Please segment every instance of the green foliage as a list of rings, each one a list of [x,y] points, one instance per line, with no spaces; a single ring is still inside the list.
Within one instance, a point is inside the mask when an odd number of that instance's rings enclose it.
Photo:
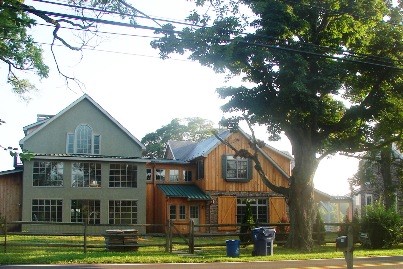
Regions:
[[[298,233],[304,226],[304,236],[291,233],[290,245],[305,250],[311,249],[311,227],[308,223],[314,215],[313,201],[299,209],[294,201],[305,199],[297,189],[313,188],[312,179],[319,161],[329,153],[362,151],[373,138],[375,123],[384,120],[401,122],[401,96],[402,83],[401,68],[403,31],[401,7],[393,7],[390,0],[361,0],[357,1],[327,0],[288,1],[280,0],[252,1],[244,0],[212,1],[194,0],[199,6],[210,5],[210,9],[216,12],[209,17],[201,15],[204,10],[193,11],[188,18],[195,26],[186,27],[177,32],[173,24],[165,25],[159,33],[164,33],[163,37],[151,43],[152,47],[158,49],[163,59],[173,53],[188,54],[189,58],[220,72],[225,72],[230,76],[240,77],[247,83],[218,89],[219,96],[228,101],[222,108],[224,112],[239,112],[247,116],[250,122],[266,126],[271,139],[276,139],[283,131],[291,142],[295,160],[289,192],[296,196],[289,200],[291,229],[298,223]],[[384,22],[383,17],[390,17],[392,23]]]
[[[152,158],[164,158],[166,143],[171,140],[182,141],[190,141],[197,142],[202,140],[212,135],[212,132],[215,130],[211,121],[202,118],[194,117],[195,118],[176,119],[178,118],[173,119],[170,123],[158,129],[154,132],[147,134],[142,138],[141,142],[145,145],[146,149],[144,156]]]
[[[247,198],[246,202],[245,213],[242,219],[242,225],[240,228],[240,236],[239,236],[241,244],[247,245],[253,242],[252,237],[252,229],[256,226],[256,222],[253,216],[252,208],[251,207],[250,202]]]
[[[346,215],[343,219],[343,223],[346,225],[342,225],[338,234],[340,236],[347,236],[348,234],[348,227],[351,226],[352,226],[353,230],[353,241],[354,243],[358,243],[360,241],[359,236],[361,232],[361,221],[358,212],[357,208],[354,212],[352,220],[350,221],[348,216]]]
[[[389,248],[399,243],[402,238],[403,234],[402,225],[401,219],[399,215],[396,211],[392,209],[386,210],[383,204],[379,201],[365,208],[365,216],[362,217],[362,221],[361,225],[362,231],[368,234],[371,244],[371,248],[375,249],[382,248]]]
[[[319,245],[321,245],[325,244],[325,233],[326,231],[324,223],[318,209],[318,211],[316,215],[316,219],[313,225],[313,232],[312,236],[314,241]]]
[[[34,40],[32,36],[27,33],[27,29],[32,27],[35,25],[35,21],[26,13],[21,10],[21,2],[17,0],[10,0],[0,2],[1,7],[0,12],[0,61],[7,65],[9,70],[8,75],[8,82],[13,88],[13,90],[23,98],[27,98],[24,94],[36,88],[27,80],[22,78],[16,73],[20,70],[31,71],[35,72],[40,78],[47,78],[49,70],[48,67],[44,62],[42,56],[42,49]]]

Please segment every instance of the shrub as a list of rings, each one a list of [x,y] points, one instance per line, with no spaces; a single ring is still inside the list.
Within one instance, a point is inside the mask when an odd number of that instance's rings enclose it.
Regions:
[[[313,239],[318,245],[322,245],[325,244],[325,233],[326,231],[324,223],[321,216],[318,211],[316,215],[316,219],[314,224],[313,227],[313,236],[312,234]]]
[[[361,225],[360,223],[361,221],[359,217],[358,211],[356,208],[353,215],[352,221],[351,222],[346,214],[345,218],[344,216],[343,223],[347,224],[340,227],[340,231],[338,233],[339,236],[347,236],[348,234],[348,229],[349,225],[352,225],[353,229],[353,242],[355,243],[360,242],[360,238],[359,237],[361,230]]]
[[[402,235],[401,226],[401,221],[400,217],[396,211],[392,210],[386,210],[381,202],[377,202],[372,205],[367,206],[365,212],[367,213],[362,218],[361,228],[363,232],[367,233],[370,241],[370,247],[374,249],[383,248],[389,248],[399,242]]]
[[[242,221],[240,229],[240,243],[246,245],[252,243],[252,228],[254,228],[256,224],[253,215],[252,209],[250,205],[250,201],[248,200],[247,199],[246,204],[245,213],[242,219]]]

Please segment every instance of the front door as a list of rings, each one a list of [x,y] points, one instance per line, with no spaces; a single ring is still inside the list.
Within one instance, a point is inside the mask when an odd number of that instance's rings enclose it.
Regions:
[[[199,206],[197,205],[191,205],[190,208],[190,219],[193,220],[194,225],[196,225],[200,224],[199,219]],[[199,227],[195,227],[194,229],[195,231],[199,231]]]

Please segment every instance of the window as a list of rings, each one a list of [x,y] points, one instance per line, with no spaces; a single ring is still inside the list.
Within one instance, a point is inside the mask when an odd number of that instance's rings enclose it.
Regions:
[[[156,173],[155,176],[156,177],[155,180],[160,181],[165,181],[165,177],[166,171],[165,169],[156,169],[155,172]]]
[[[204,160],[201,160],[197,161],[197,179],[199,180],[204,178]]]
[[[198,219],[199,217],[199,206],[195,205],[191,205],[190,208],[190,218],[193,219]]]
[[[170,205],[169,208],[169,219],[174,220],[176,219],[176,205]]]
[[[371,205],[372,205],[373,201],[373,195],[371,194],[365,194],[365,204],[366,206]]]
[[[93,134],[92,128],[88,125],[84,124],[80,124],[75,129],[74,133],[68,133],[66,141],[66,153],[85,154],[100,154],[101,138],[99,134]]]
[[[72,187],[100,187],[101,185],[101,164],[99,163],[73,163],[72,166]]]
[[[152,179],[152,169],[147,168],[146,171],[146,180],[149,181]]]
[[[118,163],[116,164],[110,164],[109,179],[109,187],[121,187],[136,188],[137,186],[137,166],[132,164]]]
[[[186,219],[186,209],[185,205],[179,205],[179,219],[183,220]]]
[[[179,180],[179,170],[173,169],[172,169],[168,172],[170,172],[169,174],[169,178],[170,182],[178,182]]]
[[[257,223],[268,223],[268,205],[267,200],[266,198],[263,198],[259,199],[249,199],[249,201],[252,212],[254,219]],[[242,220],[246,212],[247,205],[247,199],[237,199],[237,223],[242,223]]]
[[[89,221],[86,223],[91,224],[100,224],[100,201],[98,200],[72,200],[71,203],[71,222],[82,222]]]
[[[33,199],[32,202],[32,221],[41,221],[58,222],[62,222],[62,200],[52,199]]]
[[[63,186],[63,162],[52,162],[38,161],[34,161],[33,166],[33,186]]]
[[[192,181],[192,171],[188,171],[184,170],[183,173],[183,179],[185,182],[189,182]]]
[[[224,155],[222,160],[223,168],[222,167],[223,174],[223,178],[228,181],[241,182],[245,182],[250,180],[251,178],[251,164],[249,159],[241,158],[235,158],[231,156]]]
[[[109,224],[137,224],[137,201],[135,200],[113,200],[109,201]]]

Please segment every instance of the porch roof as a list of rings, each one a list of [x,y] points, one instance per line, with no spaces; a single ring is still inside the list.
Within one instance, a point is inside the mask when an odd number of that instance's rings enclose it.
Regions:
[[[191,184],[157,184],[158,188],[164,193],[166,197],[186,198],[189,200],[211,200],[211,196],[207,194],[202,191],[198,186]]]

